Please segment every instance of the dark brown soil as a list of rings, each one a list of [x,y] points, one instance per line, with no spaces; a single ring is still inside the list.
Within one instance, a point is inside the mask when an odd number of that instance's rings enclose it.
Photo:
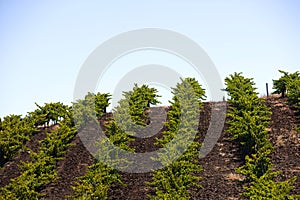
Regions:
[[[92,165],[94,162],[94,158],[90,154],[85,148],[82,143],[79,137],[77,135],[71,143],[71,145],[68,150],[63,160],[62,160],[57,163],[58,167],[56,169],[58,173],[57,177],[58,177],[56,181],[49,184],[44,187],[40,192],[46,195],[42,199],[64,199],[69,196],[72,195],[73,191],[71,186],[75,186],[77,180],[76,178],[84,175],[86,171],[88,166]]]
[[[274,165],[274,170],[278,171],[279,170],[283,172],[278,176],[277,180],[282,181],[296,176],[297,179],[294,185],[295,189],[293,190],[293,194],[300,194],[300,133],[294,130],[298,123],[299,125],[299,120],[295,117],[296,111],[292,109],[288,106],[286,98],[282,99],[274,98],[275,97],[268,99],[267,104],[271,109],[272,112],[270,128],[270,139],[274,147],[274,152],[272,155],[272,162]]]
[[[235,173],[234,169],[243,164],[243,156],[240,155],[238,145],[234,142],[230,140],[230,134],[226,132],[226,124],[217,143],[209,154],[205,157],[198,160],[204,170],[199,174],[201,177],[200,184],[202,185],[202,189],[191,189],[192,199],[242,199],[240,194],[243,190],[241,181],[243,177]],[[275,170],[281,170],[282,174],[276,179],[283,180],[296,176],[298,176],[293,193],[300,194],[300,133],[294,131],[296,124],[300,122],[296,120],[294,111],[287,105],[286,100],[275,97],[270,97],[267,101],[267,105],[271,108],[272,114],[269,130],[270,134],[270,140],[274,146],[274,152],[272,155],[272,160]],[[85,148],[77,135],[72,142],[72,146],[69,147],[64,159],[58,162],[58,176],[56,181],[42,188],[41,192],[45,194],[44,199],[67,199],[73,192],[71,186],[75,184],[77,178],[86,172],[86,167],[95,162],[90,154]],[[109,199],[119,199],[123,200],[127,199],[134,200],[148,199],[147,194],[154,193],[144,182],[152,180],[152,173],[134,174],[126,173],[122,173],[122,180],[126,185],[113,184],[109,191]],[[1,187],[7,184],[10,178],[17,177],[21,170],[16,166],[30,157],[27,152],[21,152],[13,160],[6,163],[0,171]],[[205,103],[200,116],[199,131],[200,141],[202,142],[206,133],[210,123],[211,109],[213,103]],[[139,152],[149,152],[157,149],[158,147],[154,145],[155,139],[153,137],[146,139],[141,139],[137,140],[130,145]],[[41,140],[44,133],[39,133],[28,142],[28,147],[37,150],[37,141]],[[101,120],[101,124],[106,118]],[[160,136],[160,132],[155,136]]]
[[[201,178],[201,182],[202,188],[194,191],[193,199],[223,199],[242,199],[239,194],[243,191],[241,181],[243,178],[239,174],[235,173],[235,169],[243,164],[243,159],[239,152],[239,148],[237,144],[231,140],[230,134],[225,131],[227,128],[226,124],[225,124],[221,135],[218,141],[212,150],[207,156],[202,159],[200,159],[200,163],[203,169],[202,173],[200,174]]]

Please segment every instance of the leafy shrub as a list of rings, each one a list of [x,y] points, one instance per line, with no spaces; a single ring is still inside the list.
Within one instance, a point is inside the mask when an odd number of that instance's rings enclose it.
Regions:
[[[116,170],[105,165],[99,162],[96,163],[89,167],[87,173],[83,176],[79,178],[79,182],[80,181],[76,187],[73,187],[74,191],[74,195],[71,198],[84,200],[93,199],[107,199],[108,194],[108,190],[111,184],[117,182],[121,183],[120,179],[120,175]]]
[[[109,121],[105,126],[105,134],[113,145],[120,147],[121,149],[133,152],[133,149],[129,148],[129,142],[133,140],[129,136],[127,131],[133,130],[134,122],[141,124],[144,124],[145,115],[144,114],[145,109],[149,108],[150,104],[154,104],[158,103],[157,99],[158,95],[154,94],[158,91],[143,84],[140,88],[135,84],[133,90],[123,94],[125,99],[119,100],[119,105],[114,110],[114,118]],[[87,173],[78,180],[76,187],[73,187],[75,193],[72,197],[76,199],[107,199],[108,190],[112,183],[118,183],[122,184],[121,180],[121,176],[115,168],[114,170],[114,165],[120,166],[121,163],[126,168],[129,161],[119,158],[118,152],[113,151],[105,146],[103,139],[96,143],[99,147],[98,160],[95,164],[89,167]],[[109,166],[100,162],[103,160],[109,161],[111,166]]]
[[[30,137],[36,130],[32,121],[27,117],[23,118],[22,119],[20,115],[11,115],[4,117],[4,118],[1,124],[0,137],[0,149],[1,155],[0,157],[1,161],[0,165],[1,165],[5,162],[13,157],[18,151],[24,147],[26,140],[27,142],[30,138]]]
[[[149,86],[145,85],[140,86],[140,87],[136,84],[135,83],[132,91],[124,92],[123,94],[129,107],[130,116],[131,116],[133,122],[137,124],[142,126],[146,125],[145,122],[148,118],[148,117],[145,112],[145,110],[150,108],[150,105],[155,105],[159,103],[158,98],[161,96],[157,95],[158,90],[154,88],[150,88]]]
[[[227,123],[230,127],[226,130],[231,133],[233,139],[237,141],[242,145],[243,149],[245,155],[258,152],[261,148],[266,147],[271,148],[271,144],[267,138],[268,133],[266,129],[269,123],[271,113],[269,108],[265,104],[265,100],[258,98],[257,94],[255,90],[253,79],[246,78],[241,75],[241,73],[235,73],[225,79],[226,88],[225,91],[227,91],[230,97],[229,101],[230,105],[230,108],[227,115],[230,119]]]
[[[43,106],[41,106],[36,103],[36,106],[39,108],[32,112],[29,112],[29,118],[34,121],[35,126],[49,126],[49,125],[52,121],[54,124],[58,124],[61,121],[65,119],[69,119],[71,118],[71,114],[69,106],[62,104],[64,103],[57,102],[55,103],[45,103],[45,105]]]
[[[292,81],[299,76],[299,72],[294,72],[296,73],[291,74],[282,70],[279,70],[279,72],[283,74],[278,80],[273,80],[273,89],[275,89],[274,94],[281,94],[282,97],[285,97],[286,92],[289,90],[288,88],[288,84],[289,86],[290,82],[294,82]]]
[[[38,199],[43,195],[39,193],[40,188],[44,185],[49,183],[54,180],[57,174],[55,170],[57,161],[62,158],[73,137],[74,137],[76,133],[76,128],[68,126],[68,121],[67,123],[61,122],[60,126],[57,130],[53,130],[52,132],[47,134],[46,138],[42,141],[40,149],[38,153],[31,152],[31,156],[34,161],[23,163],[22,167],[24,171],[16,178],[11,180],[9,184],[0,189],[0,199],[22,199],[27,200]]]
[[[249,155],[246,155],[245,160],[246,161],[244,165],[236,169],[237,172],[242,174],[246,176],[246,181],[249,182],[253,181],[262,176],[267,172],[271,170],[272,170],[272,164],[270,158],[268,157],[271,152],[271,149],[268,148],[267,150],[265,149],[261,149],[258,153]]]
[[[171,104],[171,108],[168,112],[169,121],[165,123],[167,131],[163,132],[163,138],[157,139],[157,143],[164,146],[168,145],[169,149],[159,154],[159,159],[165,167],[156,171],[153,171],[153,181],[146,183],[155,189],[155,195],[147,195],[152,199],[189,199],[190,197],[189,189],[193,186],[197,187],[201,187],[199,183],[200,177],[196,175],[203,169],[201,167],[197,162],[198,151],[201,145],[200,143],[195,141],[192,137],[196,135],[199,121],[194,116],[198,116],[200,107],[202,107],[201,100],[205,98],[204,91],[195,79],[187,78],[176,85],[172,92],[174,96]],[[178,138],[176,142],[171,141],[176,137]],[[174,157],[179,157],[179,158],[174,161]],[[188,147],[188,141],[192,141]],[[187,151],[183,152],[186,147]],[[197,105],[194,108],[193,105]]]
[[[279,70],[279,72],[283,74],[278,80],[273,80],[274,88],[275,89],[276,89],[275,93],[278,93],[279,89],[278,88],[279,86],[277,85],[284,85],[284,86],[281,92],[282,92],[283,95],[281,96],[284,96],[284,93],[287,93],[288,101],[294,108],[298,110],[298,119],[300,116],[300,73],[297,71],[293,73],[290,73]],[[300,131],[300,126],[299,124],[297,128],[296,126],[296,130]]]
[[[272,164],[268,156],[272,152],[273,148],[267,137],[268,137],[268,133],[266,129],[269,123],[271,113],[264,103],[264,100],[257,97],[252,79],[245,78],[239,73],[235,73],[226,79],[225,78],[226,90],[230,97],[230,109],[228,113],[229,121],[229,127],[227,131],[231,133],[234,140],[236,140],[244,147],[245,161],[244,165],[236,169],[236,171],[246,176],[246,181],[250,183],[250,187],[245,187],[245,192],[241,194],[252,199],[295,199],[298,197],[289,194],[293,187],[291,185],[296,179],[296,177],[282,182],[276,182],[272,180],[280,172],[272,172]],[[287,80],[288,74],[286,74],[283,78],[274,83],[278,90],[277,92],[281,92],[283,96],[286,91],[289,84]],[[290,89],[288,94],[291,92]]]
[[[106,108],[109,106],[110,94],[106,93],[102,94],[103,93],[98,93],[96,94],[89,92],[85,97],[84,99],[80,99],[75,102],[73,102],[72,107],[73,120],[74,120],[76,128],[80,129],[81,128],[85,125],[91,122],[96,122],[97,124],[97,119],[101,116],[106,112]]]
[[[295,182],[296,178],[297,177],[280,182],[276,182],[272,179],[280,173],[278,172],[273,172],[269,169],[268,171],[258,178],[254,176],[254,180],[251,183],[250,187],[244,189],[246,190],[242,195],[249,198],[251,200],[275,200],[273,199],[280,200],[299,200],[300,196],[296,195],[290,195],[290,193],[294,187],[290,186]]]

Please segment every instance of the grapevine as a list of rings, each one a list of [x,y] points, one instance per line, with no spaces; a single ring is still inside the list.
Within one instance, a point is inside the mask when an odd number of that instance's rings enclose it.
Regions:
[[[278,172],[273,172],[272,165],[269,155],[273,150],[272,144],[268,141],[268,133],[266,129],[269,123],[271,113],[264,103],[264,100],[257,97],[257,93],[255,91],[253,80],[242,76],[241,73],[235,73],[225,79],[226,89],[230,97],[229,101],[230,105],[230,109],[228,113],[229,121],[229,127],[227,131],[232,134],[232,138],[240,143],[245,157],[245,164],[242,166],[236,169],[236,171],[246,176],[246,181],[250,183],[250,187],[246,187],[243,196],[253,199],[298,199],[297,195],[288,195],[292,189],[292,184],[296,179],[296,177],[283,182],[275,182],[274,177],[280,173]]]
[[[171,164],[162,169],[153,172],[153,181],[146,183],[155,189],[155,195],[147,195],[152,199],[190,199],[190,194],[189,190],[192,186],[201,187],[199,183],[200,177],[196,175],[201,171],[201,167],[197,162],[196,156],[200,146],[200,142],[193,141],[185,152],[181,155],[179,159],[175,161],[172,160],[174,156],[183,153],[179,150],[184,147],[186,142],[190,139],[192,140],[195,138],[186,138],[188,134],[186,133],[193,131],[196,135],[197,129],[192,129],[198,126],[198,121],[194,124],[194,120],[189,118],[190,116],[194,116],[202,106],[201,102],[205,97],[204,91],[196,80],[191,78],[186,78],[174,88],[172,93],[174,94],[173,101],[171,104],[171,108],[168,112],[169,121],[166,123],[167,131],[163,132],[164,137],[160,139],[157,139],[157,144],[164,145],[168,144],[177,134],[179,134],[180,142],[172,145],[174,146],[171,150],[172,154],[159,154],[159,158],[164,162]],[[193,96],[194,95],[195,99],[193,99],[198,105],[198,109],[191,109],[186,101]],[[178,133],[179,125],[182,129],[182,132]],[[184,116],[182,120],[180,120],[182,115]],[[183,103],[179,101],[183,99]]]

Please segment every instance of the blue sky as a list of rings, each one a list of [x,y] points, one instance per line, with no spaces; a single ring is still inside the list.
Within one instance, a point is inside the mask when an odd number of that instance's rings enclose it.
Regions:
[[[279,77],[278,68],[292,72],[300,69],[300,16],[299,12],[300,2],[296,0],[269,0],[261,1],[257,0],[241,1],[234,0],[222,1],[175,1],[160,1],[156,0],[150,1],[133,0],[129,1],[38,1],[28,0],[24,1],[4,0],[0,2],[0,89],[1,93],[0,106],[0,117],[10,114],[25,114],[35,108],[34,102],[40,103],[60,101],[67,104],[73,101],[73,94],[76,78],[82,65],[92,51],[99,45],[114,36],[127,31],[144,28],[159,28],[172,30],[185,35],[199,44],[207,53],[213,61],[223,79],[231,73],[242,71],[245,76],[254,78],[261,96],[265,93],[265,84]],[[114,84],[99,85],[99,90],[107,92],[114,90]],[[131,64],[128,59],[124,69]],[[113,84],[119,77],[110,80]],[[143,54],[151,62],[149,55]]]

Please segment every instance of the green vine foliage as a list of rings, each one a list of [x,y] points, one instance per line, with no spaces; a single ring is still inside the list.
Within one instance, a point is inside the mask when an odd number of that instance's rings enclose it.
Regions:
[[[298,72],[298,77],[289,82],[287,87],[288,89],[288,100],[291,105],[297,110],[297,115],[299,122],[300,120],[300,75]],[[296,130],[300,132],[300,125],[299,123],[297,128],[296,126]]]
[[[276,89],[277,90],[273,93],[280,93],[280,91],[281,91],[283,97],[285,93],[288,98],[288,101],[292,107],[293,106],[298,112],[297,115],[299,119],[300,117],[300,73],[297,71],[293,73],[289,73],[281,70],[278,71],[283,74],[278,80],[273,80],[274,89]],[[297,131],[300,131],[300,126],[299,124],[296,128]],[[280,86],[283,85],[282,90],[280,90],[279,90],[279,86]]]
[[[106,127],[105,132],[113,144],[119,147],[124,150],[133,151],[132,149],[128,148],[129,143],[134,140],[128,135],[134,135],[134,130],[137,125],[145,125],[145,119],[149,117],[145,115],[145,110],[150,108],[150,105],[155,105],[159,103],[158,98],[160,97],[157,93],[157,89],[148,87],[147,85],[143,85],[139,87],[137,84],[134,84],[133,90],[123,93],[124,98],[119,101],[119,105],[114,108],[114,118],[110,122],[105,125]]]
[[[84,126],[93,122],[97,123],[98,122],[98,118],[102,116],[106,112],[106,108],[109,106],[109,102],[111,95],[107,93],[99,93],[95,94],[90,92],[88,92],[84,99],[80,99],[75,102],[72,103],[72,116],[75,123],[76,128],[80,129]]]
[[[118,152],[114,152],[104,144],[104,140],[100,140],[97,144],[99,147],[99,154],[98,159],[95,164],[91,165],[88,169],[86,174],[78,179],[77,186],[73,187],[74,191],[72,198],[85,200],[104,199],[108,199],[108,190],[112,183],[118,183],[122,184],[121,180],[121,176],[117,170],[113,166],[122,163],[126,168],[126,160],[123,160],[118,157]],[[106,134],[110,142],[124,150],[134,151],[127,146],[130,140],[127,134],[118,127],[114,120],[106,125]],[[101,162],[103,160],[107,160],[112,166],[109,166]]]
[[[110,105],[109,100],[111,99],[111,95],[108,93],[101,93],[99,92],[94,95],[95,101],[95,108],[96,116],[98,117],[102,117],[100,116],[104,115],[102,114],[107,112],[106,108]]]
[[[259,177],[260,178],[255,177],[254,179],[251,183],[250,187],[244,189],[246,190],[243,194],[243,196],[247,197],[251,200],[275,200],[273,199],[280,200],[298,200],[300,197],[299,195],[289,195],[293,188],[295,188],[291,185],[295,182],[296,178],[296,177],[281,182],[277,182],[273,181],[273,178],[279,174],[279,172],[273,172],[272,170],[268,170],[264,175]]]
[[[200,177],[195,175],[195,173],[199,173],[201,170],[201,166],[182,159],[182,160],[174,162],[170,165],[161,170],[156,171],[154,174],[153,182],[147,183],[147,184],[155,188],[155,196],[148,195],[150,198],[158,200],[163,199],[189,199],[190,197],[189,189],[193,186],[200,187],[199,183]]]
[[[112,152],[112,150],[108,148],[103,144],[103,140],[98,141],[99,149],[99,154],[95,164],[91,165],[87,170],[87,173],[79,178],[76,186],[72,187],[74,191],[74,195],[69,198],[76,199],[88,200],[101,199],[108,199],[108,191],[112,183],[118,183],[123,184],[121,180],[121,176],[117,170],[113,166],[115,164],[120,164],[122,162],[126,168],[126,160],[118,158],[118,152]],[[110,133],[117,131],[109,136],[109,141],[125,150],[133,151],[127,146],[128,140],[127,136],[123,136],[124,132],[118,132],[119,130],[113,121],[111,122],[109,127],[107,127]],[[107,165],[101,162],[102,159],[109,161],[112,166]]]
[[[300,74],[297,70],[295,73],[291,73],[283,71],[284,70],[279,70],[279,72],[283,75],[277,80],[273,80],[273,89],[275,89],[274,94],[281,94],[282,97],[285,97],[286,92],[288,96],[290,96],[289,93],[293,93],[295,91],[291,91],[292,88],[294,84],[293,82],[299,80]],[[295,99],[293,100],[298,100],[296,99]]]
[[[29,114],[29,118],[33,121],[35,126],[41,126],[48,127],[51,122],[54,124],[58,124],[60,122],[65,119],[70,119],[71,117],[70,107],[60,102],[55,102],[57,103],[45,103],[45,105],[43,106],[41,106],[36,103],[36,106],[39,108],[32,112],[27,113]]]
[[[269,108],[265,104],[265,100],[258,97],[255,91],[254,83],[252,79],[246,78],[241,75],[241,73],[235,73],[225,79],[226,88],[225,91],[227,91],[230,97],[228,101],[231,105],[227,115],[230,120],[226,123],[230,126],[227,131],[231,133],[233,139],[237,141],[242,145],[244,154],[247,155],[258,152],[261,148],[268,149],[273,149],[267,137],[268,133],[266,129],[269,124],[270,118],[271,113]]]
[[[173,96],[172,101],[170,101],[171,106],[170,109],[167,114],[168,118],[168,120],[165,124],[167,130],[162,133],[164,137],[162,138],[156,138],[156,144],[160,145],[164,145],[170,142],[175,136],[177,134],[180,122],[181,115],[183,110],[185,112],[189,110],[188,109],[182,110],[181,107],[185,102],[180,102],[178,98],[178,95],[182,95],[184,91],[188,88],[192,87],[193,91],[190,91],[196,98],[199,103],[199,108],[200,109],[195,112],[200,112],[200,110],[203,106],[201,102],[206,99],[205,92],[205,88],[204,90],[195,78],[189,78],[189,77],[182,80],[181,79],[182,83],[178,83],[175,88],[172,88],[172,92]],[[182,99],[190,97],[186,93],[186,97],[182,97]]]
[[[129,106],[129,110],[132,120],[135,124],[144,126],[146,125],[146,121],[149,117],[148,116],[145,112],[145,110],[149,109],[151,105],[155,105],[159,103],[160,103],[157,98],[162,97],[156,93],[158,93],[158,90],[156,88],[152,88],[146,85],[143,85],[139,86],[135,83],[132,91],[124,92],[123,95],[127,102]]]
[[[44,185],[49,183],[54,180],[57,174],[55,170],[57,161],[63,158],[63,156],[66,150],[76,133],[75,127],[70,127],[68,121],[63,121],[58,129],[54,130],[47,134],[46,138],[41,142],[41,146],[38,153],[31,152],[32,161],[23,163],[21,167],[25,170],[16,178],[11,180],[9,184],[0,189],[0,199],[18,199],[29,200],[38,199],[43,195],[39,193],[40,188]]]
[[[112,183],[118,183],[124,186],[121,180],[121,176],[118,171],[113,166],[122,164],[125,168],[127,164],[127,161],[119,158],[118,152],[114,151],[108,147],[104,144],[104,140],[100,140],[98,143],[99,147],[99,154],[97,158],[96,163],[88,167],[87,172],[84,176],[79,177],[78,181],[76,186],[72,187],[74,191],[72,198],[73,199],[89,200],[100,199],[108,199],[108,191]],[[129,140],[128,136],[124,135],[125,133],[123,132],[117,127],[115,122],[111,122],[107,127],[107,131],[112,134],[108,135],[108,137],[111,143],[118,146],[122,149],[129,151],[134,151],[127,146]],[[110,165],[105,164],[100,161],[106,160]]]
[[[198,121],[190,118],[189,117],[197,115],[202,107],[201,100],[205,98],[205,93],[199,84],[195,79],[186,78],[174,88],[172,92],[174,96],[171,104],[171,108],[168,112],[169,121],[165,123],[167,131],[163,132],[163,138],[157,139],[157,143],[163,146],[167,145],[170,147],[169,151],[159,154],[159,159],[163,164],[171,163],[164,168],[153,172],[153,182],[146,182],[155,190],[155,195],[147,195],[152,199],[190,199],[190,194],[189,189],[192,187],[201,187],[199,183],[200,177],[197,175],[202,169],[197,160],[198,151],[201,145],[200,143],[195,141],[194,138],[187,138],[192,136],[197,134],[197,133]],[[191,108],[187,100],[193,96],[197,98],[194,98],[197,109]],[[193,141],[188,147],[186,151],[182,154],[183,149],[185,148],[189,140]],[[172,140],[176,137],[178,142],[173,143]],[[180,158],[174,161],[174,157],[179,157]]]
[[[89,167],[87,173],[83,176],[79,178],[79,182],[77,186],[73,187],[74,191],[74,195],[72,197],[73,199],[90,200],[94,200],[98,199],[100,200],[107,199],[108,195],[108,191],[112,183],[118,182],[122,185],[120,174],[114,169],[103,164],[99,162],[97,162],[97,163]]]
[[[271,151],[272,150],[267,147],[269,149],[266,149],[266,150],[262,148],[258,153],[249,155],[246,155],[245,160],[246,161],[244,165],[236,169],[237,172],[242,174],[246,176],[246,181],[249,182],[253,181],[262,176],[269,171],[272,170],[272,164],[270,159],[268,156],[270,155]]]
[[[129,137],[127,130],[132,130],[133,125],[132,121],[138,124],[144,124],[145,117],[144,113],[145,109],[149,108],[150,104],[154,105],[158,102],[157,98],[159,97],[156,89],[143,85],[139,87],[135,84],[133,90],[123,94],[125,99],[119,100],[119,105],[114,110],[114,118],[109,121],[105,126],[105,134],[109,140],[109,142],[121,149],[132,152],[135,151],[128,146],[133,139],[134,138]],[[97,144],[100,148],[97,162],[89,167],[87,173],[78,180],[77,186],[73,187],[74,191],[74,194],[72,198],[79,199],[108,199],[108,190],[112,183],[116,183],[123,184],[121,180],[121,176],[114,166],[115,165],[127,167],[128,161],[120,158],[118,152],[112,150],[104,144],[105,140],[101,139]],[[104,160],[109,161],[110,166],[100,162]]]
[[[288,94],[288,99],[289,103],[293,105],[297,105],[299,103],[300,93],[300,74],[298,77],[290,81],[287,86],[288,90],[287,96]]]
[[[25,142],[29,140],[33,133],[37,131],[35,127],[34,128],[34,123],[27,117],[23,118],[19,115],[10,115],[5,117],[1,123],[0,136],[0,153],[1,151],[0,158],[0,165],[1,165],[10,159],[15,156],[20,149],[24,148],[25,144]]]
[[[2,119],[0,117],[0,131],[3,130],[2,125]]]
[[[265,104],[263,99],[258,98],[252,79],[246,78],[241,75],[241,73],[234,73],[234,74],[225,79],[226,89],[230,97],[229,101],[230,105],[230,109],[228,112],[229,121],[227,122],[230,127],[226,130],[232,134],[232,138],[240,143],[245,157],[245,164],[242,166],[236,169],[236,171],[246,176],[246,182],[250,183],[250,187],[245,187],[245,191],[242,195],[251,199],[297,199],[297,195],[289,195],[289,194],[293,187],[291,186],[296,179],[296,177],[282,182],[275,182],[273,178],[281,172],[273,172],[272,165],[269,155],[273,151],[273,147],[268,138],[268,133],[266,129],[269,123],[271,113]]]

